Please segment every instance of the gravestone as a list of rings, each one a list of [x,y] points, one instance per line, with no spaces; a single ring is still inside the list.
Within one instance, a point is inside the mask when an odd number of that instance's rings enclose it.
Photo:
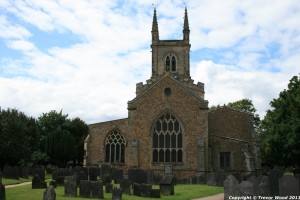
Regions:
[[[279,181],[280,175],[281,177],[280,170],[278,169],[274,169],[269,172],[270,184],[271,188],[270,186],[270,191],[272,196],[276,196],[279,195]]]
[[[112,182],[112,178],[110,174],[106,174],[101,176],[101,181],[102,179],[103,184],[110,183]]]
[[[65,197],[77,197],[77,177],[75,176],[65,176],[64,179],[64,191]]]
[[[148,184],[142,184],[141,187],[142,185],[141,190],[141,196],[144,197],[150,197],[150,193],[152,188],[152,185]]]
[[[91,192],[90,181],[88,180],[81,180],[79,186],[79,196],[85,198],[90,198],[91,196]]]
[[[153,177],[153,181],[155,185],[159,185],[162,178],[163,177],[159,174],[155,174],[154,172]]]
[[[127,178],[123,178],[120,183],[120,187],[122,190],[124,194],[132,195],[131,194],[131,184],[129,179]]]
[[[282,196],[295,196],[300,195],[299,190],[299,181],[296,177],[288,175],[283,175],[279,180],[279,195]]]
[[[259,186],[260,190],[260,195],[263,196],[269,196],[271,195],[270,188],[270,180],[268,176],[263,176]]]
[[[158,189],[151,189],[150,194],[150,198],[160,198],[161,197],[160,194],[160,190]]]
[[[128,170],[128,178],[133,182],[141,184],[143,183],[147,183],[147,172],[141,169],[137,168],[133,168]]]
[[[253,175],[251,175],[247,180],[253,184],[253,195],[257,196],[260,195],[260,190],[259,186],[260,182],[258,178],[259,177],[257,177]]]
[[[101,177],[104,175],[111,175],[112,171],[111,165],[109,164],[101,164],[100,167],[100,173]]]
[[[37,175],[39,174],[35,174],[33,177],[32,182],[32,189],[38,189],[42,188],[42,186],[41,182],[42,182],[39,176]]]
[[[43,200],[56,200],[56,193],[53,186],[50,185],[44,192],[43,195]]]
[[[49,187],[51,185],[55,188],[57,188],[57,184],[55,180],[51,180],[49,183]]]
[[[211,172],[207,174],[207,185],[212,186],[216,186],[216,177],[214,172]]]
[[[242,181],[239,185],[240,191],[242,196],[254,195],[254,191],[253,184],[251,182],[247,181]]]
[[[120,182],[123,178],[123,170],[121,169],[112,168],[112,179],[113,179],[115,184],[120,183]]]
[[[112,200],[121,200],[122,198],[122,189],[114,187],[112,191]]]
[[[99,172],[97,168],[98,167],[90,167],[88,173],[89,171],[89,180],[92,181],[97,181],[98,172]]]
[[[232,196],[239,196],[240,194],[239,182],[237,180],[233,175],[229,175],[224,182],[224,200],[229,200],[229,197]]]
[[[6,196],[5,189],[4,185],[2,183],[2,175],[0,171],[0,200],[6,200]]]
[[[36,167],[32,169],[32,173],[34,174],[38,174],[39,178],[40,176],[41,181],[45,181],[45,171],[40,167]]]
[[[162,179],[160,183],[160,193],[163,195],[174,195],[174,176],[172,175],[165,175]]]
[[[83,170],[79,171],[79,173],[75,172],[74,174],[78,175],[77,176],[77,184],[79,185],[81,180],[88,180],[88,176],[85,174]]]
[[[108,193],[112,193],[113,185],[110,183],[106,183],[105,186],[105,192]]]
[[[97,198],[104,199],[103,188],[103,186],[102,181],[92,181],[90,182],[91,184],[91,197],[93,198]]]
[[[142,189],[142,185],[137,183],[133,183],[133,195],[137,196],[141,196]]]
[[[233,173],[229,173],[234,176],[239,183],[243,182],[242,181],[242,177],[241,173],[237,172],[231,172]]]
[[[64,168],[56,168],[58,169],[54,169],[52,172],[52,178],[54,181],[55,179],[58,185],[63,185],[64,183],[64,177],[66,176],[70,176],[72,175],[72,171],[68,169]]]
[[[219,186],[224,186],[224,181],[226,177],[225,176],[225,171],[223,170],[217,170],[215,171],[215,175],[216,185]]]

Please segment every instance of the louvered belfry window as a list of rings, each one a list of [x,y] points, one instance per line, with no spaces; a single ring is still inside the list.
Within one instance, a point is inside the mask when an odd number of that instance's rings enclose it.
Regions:
[[[152,133],[152,155],[153,163],[183,163],[183,135],[181,126],[179,121],[176,117],[169,113],[165,113],[156,121]]]

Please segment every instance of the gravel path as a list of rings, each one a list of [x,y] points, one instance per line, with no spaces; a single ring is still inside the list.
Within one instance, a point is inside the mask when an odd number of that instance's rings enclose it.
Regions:
[[[12,188],[22,186],[31,184],[31,182],[25,182],[23,183],[11,185],[6,185],[5,188]]]
[[[201,198],[193,199],[194,200],[224,200],[224,193],[220,193],[220,194],[215,195]]]

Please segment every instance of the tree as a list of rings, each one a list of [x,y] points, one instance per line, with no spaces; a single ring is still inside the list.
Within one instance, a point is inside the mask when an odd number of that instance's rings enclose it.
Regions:
[[[30,131],[36,131],[31,129],[34,125],[34,122],[23,113],[15,109],[11,109],[3,110],[0,109],[0,139],[1,137],[0,144],[0,162],[1,168],[5,163],[9,164],[14,165],[20,164],[23,160],[29,160],[31,153],[31,145],[36,141],[32,139],[32,135],[35,135],[36,133]],[[33,124],[29,125],[32,122]]]
[[[300,78],[296,76],[293,76],[288,85],[288,89],[286,89],[280,93],[278,98],[271,101],[270,105],[272,109],[268,110],[262,124],[261,145],[261,149],[262,157],[266,164],[273,165],[283,165],[287,166],[292,165],[299,165],[300,163],[299,156],[300,158]]]
[[[231,107],[244,111],[248,112],[253,113],[254,115],[254,121],[253,122],[255,133],[259,133],[261,122],[259,115],[254,113],[257,111],[253,104],[252,100],[246,98],[238,101],[228,103],[227,106]]]

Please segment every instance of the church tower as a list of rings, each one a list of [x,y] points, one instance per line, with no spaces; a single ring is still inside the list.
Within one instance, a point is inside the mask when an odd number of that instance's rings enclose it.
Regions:
[[[156,9],[154,9],[153,21],[152,26],[152,42],[151,46],[152,50],[152,78],[159,78],[163,76],[168,73],[170,73],[179,80],[190,79],[190,47],[191,47],[189,39],[190,29],[189,31],[188,15],[186,7],[185,10],[183,31],[183,40],[160,40],[156,13]]]

